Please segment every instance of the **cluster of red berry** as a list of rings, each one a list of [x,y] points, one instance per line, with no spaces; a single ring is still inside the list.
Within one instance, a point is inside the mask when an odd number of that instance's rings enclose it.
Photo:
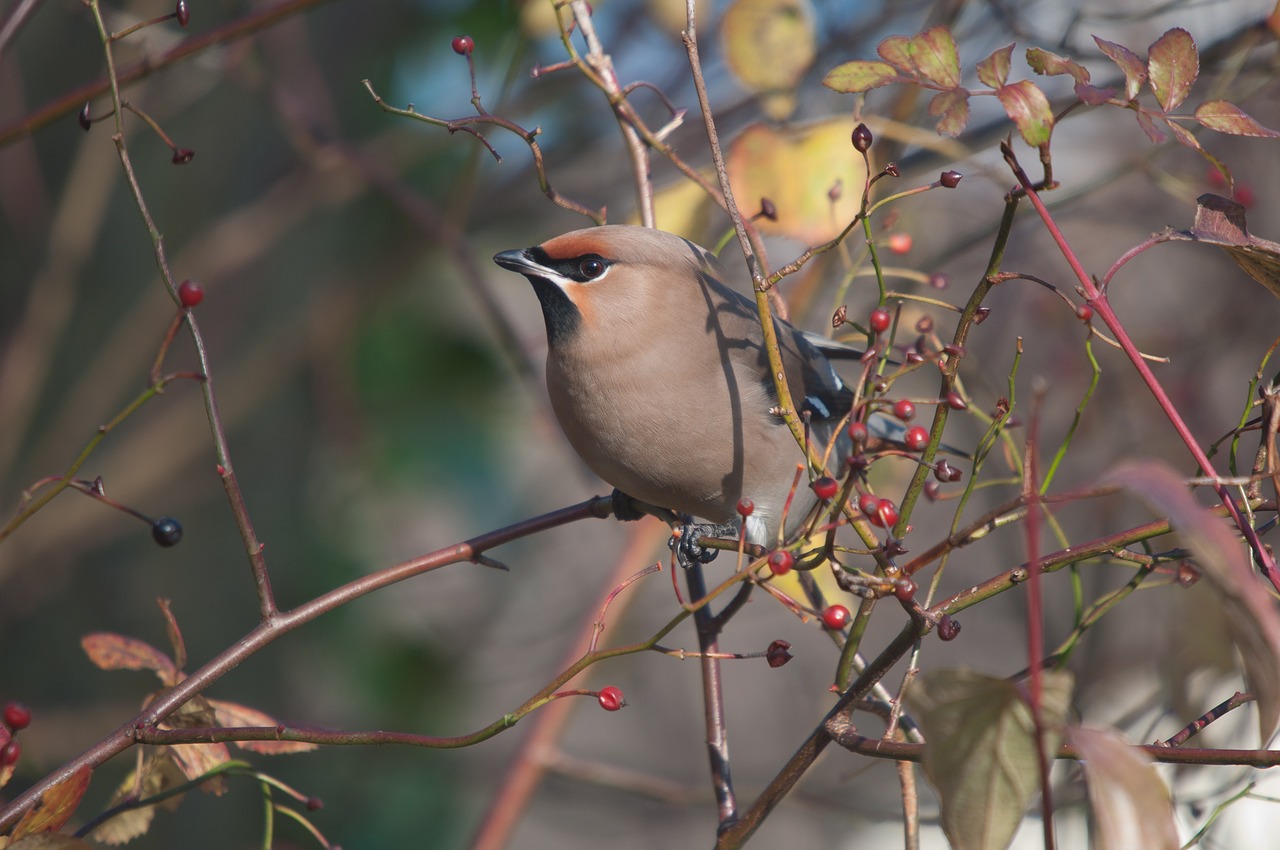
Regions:
[[[21,747],[15,735],[30,724],[32,717],[30,709],[22,703],[14,701],[9,701],[4,705],[2,717],[3,723],[0,727],[0,769],[8,768],[16,764],[21,755]]]

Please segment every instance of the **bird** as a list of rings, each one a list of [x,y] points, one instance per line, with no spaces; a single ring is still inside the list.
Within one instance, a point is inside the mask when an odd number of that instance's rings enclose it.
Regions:
[[[756,303],[725,283],[728,274],[712,252],[678,235],[638,225],[605,225],[569,232],[532,247],[498,252],[494,263],[527,278],[540,304],[548,342],[546,381],[553,412],[573,449],[598,476],[631,499],[710,522],[695,528],[709,537],[743,532],[747,542],[771,548],[801,529],[818,499],[806,484],[794,485],[804,455],[780,413]],[[800,413],[807,414],[810,438],[820,451],[837,438],[832,457],[842,463],[852,447],[844,423],[854,402],[854,393],[837,374],[831,359],[863,358],[862,351],[773,318],[791,395]],[[900,441],[906,426],[876,412],[866,422],[873,437]],[[754,503],[749,513],[738,510],[744,498]]]

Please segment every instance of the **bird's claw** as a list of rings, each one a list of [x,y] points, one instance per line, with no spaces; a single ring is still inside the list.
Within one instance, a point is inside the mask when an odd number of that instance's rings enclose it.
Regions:
[[[678,563],[686,569],[696,563],[705,564],[716,558],[719,553],[717,548],[701,546],[700,541],[704,538],[737,537],[739,529],[736,523],[719,524],[699,524],[689,523],[680,527],[677,534],[673,534],[668,544],[676,555]]]

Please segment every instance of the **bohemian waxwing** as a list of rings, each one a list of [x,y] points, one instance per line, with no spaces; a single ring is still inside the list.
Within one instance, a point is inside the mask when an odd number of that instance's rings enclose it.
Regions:
[[[526,276],[540,302],[549,343],[546,378],[553,410],[570,444],[597,475],[633,499],[721,524],[734,521],[743,496],[754,501],[754,510],[746,519],[746,540],[770,547],[776,544],[786,501],[804,456],[781,416],[771,412],[777,403],[755,302],[724,284],[724,269],[709,251],[677,235],[638,226],[603,226],[567,233],[535,247],[501,252],[493,258],[498,265]],[[810,414],[810,434],[816,446],[824,449],[853,403],[853,394],[836,373],[827,357],[859,358],[862,353],[774,319],[790,390],[799,409]],[[817,498],[802,480],[787,514],[785,536],[803,525]],[[904,426],[874,413],[867,423],[873,436],[900,441]],[[846,444],[832,452],[833,463],[841,463],[850,451]]]

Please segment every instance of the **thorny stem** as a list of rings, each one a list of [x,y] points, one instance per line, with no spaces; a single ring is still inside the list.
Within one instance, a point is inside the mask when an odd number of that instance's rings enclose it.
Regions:
[[[1143,358],[1109,303],[1105,292],[1101,291],[1084,268],[1061,232],[1007,143],[1002,143],[1001,149],[1006,161],[1075,275],[1092,308],[1112,332],[1192,456],[1205,474],[1216,478],[1216,471],[1162,386]],[[1258,566],[1275,589],[1280,590],[1280,572],[1271,553],[1262,543],[1253,527],[1240,512],[1225,485],[1216,481],[1211,485],[1248,543]]]

